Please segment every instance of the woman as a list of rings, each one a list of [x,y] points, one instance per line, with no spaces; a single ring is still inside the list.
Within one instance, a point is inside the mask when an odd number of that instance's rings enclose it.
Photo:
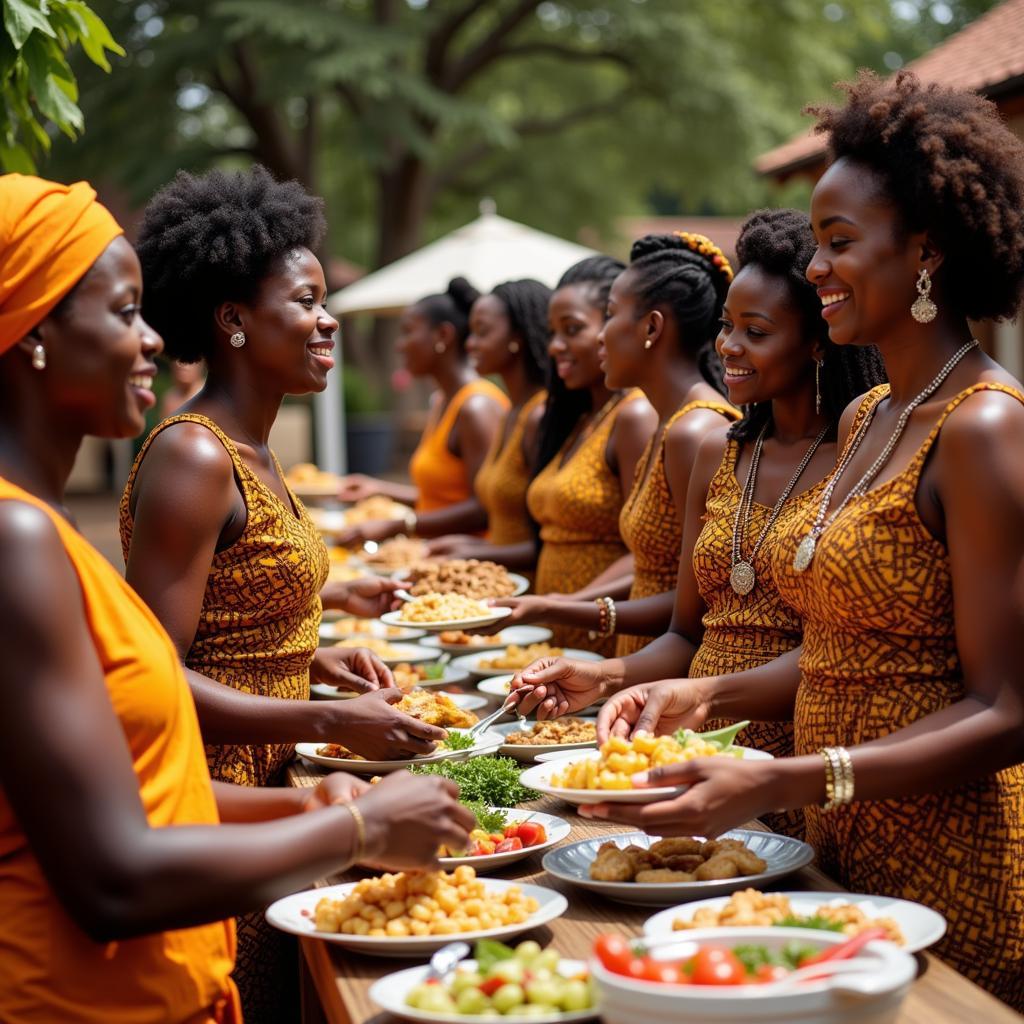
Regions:
[[[556,376],[542,423],[537,472],[527,492],[527,507],[539,530],[540,547],[535,584],[537,594],[573,594],[592,584],[628,554],[619,534],[619,517],[645,446],[657,426],[657,414],[639,390],[621,391],[607,387],[598,348],[612,271],[623,266],[605,257],[591,257],[572,267],[563,277],[549,304],[550,345]],[[615,648],[611,632],[605,631],[596,645],[584,629],[563,627],[556,629],[554,642],[564,646],[583,646],[609,653]]]
[[[84,434],[123,439],[138,434],[155,399],[150,387],[162,341],[140,317],[142,278],[138,260],[115,222],[85,183],[68,186],[13,174],[0,178],[0,394],[0,546],[4,567],[0,587],[5,658],[0,674],[0,969],[0,1018],[7,1024],[53,1021],[96,1024],[161,1020],[178,1024],[233,1024],[241,1019],[231,978],[235,942],[229,915],[254,909],[361,859],[419,868],[433,863],[441,829],[463,844],[470,824],[450,788],[428,778],[390,777],[375,788],[336,774],[312,791],[248,790],[209,781],[190,694],[175,650],[159,623],[111,566],[73,527],[64,504],[65,483]]]
[[[470,366],[483,377],[500,376],[512,405],[473,479],[474,495],[463,502],[417,515],[415,523],[401,519],[365,523],[344,540],[378,540],[413,531],[417,536],[441,538],[430,546],[431,552],[451,557],[486,557],[478,552],[490,545],[517,544],[531,536],[525,503],[531,457],[544,402],[548,360],[546,319],[550,290],[538,281],[526,279],[499,284],[490,294],[478,297],[471,308],[465,349]],[[453,532],[479,525],[481,509],[488,539]]]
[[[463,278],[452,279],[445,293],[428,296],[406,310],[401,319],[397,347],[413,377],[432,377],[438,386],[431,398],[428,422],[409,464],[412,487],[354,474],[344,478],[338,494],[340,500],[354,502],[379,494],[414,507],[401,522],[401,532],[393,522],[369,521],[340,534],[338,542],[350,545],[416,530],[418,515],[458,507],[443,530],[479,531],[485,527],[485,512],[473,492],[474,480],[502,426],[510,401],[494,384],[479,376],[469,361],[466,349],[470,310],[480,294]]]
[[[1024,699],[1024,622],[1012,588],[1024,549],[1024,500],[1019,469],[1024,448],[1024,396],[1017,382],[972,342],[967,320],[1011,316],[1024,298],[1024,146],[1000,121],[993,105],[976,95],[922,85],[908,72],[887,83],[865,72],[848,90],[846,107],[817,112],[835,160],[814,189],[811,220],[819,244],[806,274],[819,293],[832,342],[840,346],[877,344],[891,382],[850,407],[839,428],[846,445],[818,500],[789,522],[772,551],[772,568],[780,594],[804,619],[803,648],[747,673],[627,689],[602,713],[600,730],[698,725],[710,716],[794,717],[796,757],[765,763],[704,760],[650,777],[692,785],[678,800],[647,805],[641,815],[611,813],[659,832],[714,835],[771,807],[806,807],[807,833],[824,869],[852,890],[923,900],[948,917],[949,930],[937,950],[959,970],[1019,1010],[1024,1008]],[[589,812],[607,818],[609,807]]]
[[[632,248],[630,265],[612,285],[607,308],[608,318],[600,335],[606,384],[611,388],[639,387],[658,414],[658,423],[638,464],[631,490],[619,513],[619,531],[635,562],[628,602],[616,605],[606,594],[589,601],[529,597],[500,602],[514,607],[513,622],[542,621],[599,630],[603,617],[614,611],[618,636],[617,653],[621,656],[644,647],[644,636],[656,636],[667,627],[671,618],[689,473],[699,443],[706,433],[739,414],[720,399],[713,350],[721,306],[732,271],[723,253],[706,236],[682,233],[641,238]]]

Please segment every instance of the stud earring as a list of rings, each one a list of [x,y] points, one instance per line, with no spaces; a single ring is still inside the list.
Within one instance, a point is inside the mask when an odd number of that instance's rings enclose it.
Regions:
[[[650,350],[653,346],[653,341],[649,336],[645,341],[643,346],[645,350]]]
[[[520,344],[514,340],[509,343],[508,347],[508,351],[513,354],[519,353],[520,348]]]
[[[816,388],[815,405],[816,414],[820,414],[822,409],[821,373],[824,360],[823,358],[820,360],[815,360],[815,384]]]
[[[244,333],[239,331],[232,334],[229,340],[231,345],[236,348],[243,347],[246,341],[246,337]]]
[[[40,344],[36,344],[33,349],[31,359],[31,364],[34,369],[39,370],[45,369],[46,365],[46,353],[44,347]]]
[[[911,315],[916,322],[926,324],[934,320],[937,315],[938,310],[936,305],[930,297],[932,283],[928,270],[922,267],[916,285],[918,297],[911,306]]]
[[[435,343],[434,348],[435,353],[442,354],[447,350],[447,346],[442,342],[439,341]]]

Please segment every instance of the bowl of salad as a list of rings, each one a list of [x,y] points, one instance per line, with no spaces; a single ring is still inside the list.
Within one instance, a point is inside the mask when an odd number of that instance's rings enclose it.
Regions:
[[[752,927],[693,930],[678,940],[663,940],[645,945],[617,934],[603,934],[596,941],[590,967],[601,997],[603,1021],[615,1024],[787,1024],[893,1024],[917,971],[914,957],[888,941],[861,941],[855,953],[834,965],[818,962],[824,957],[837,955],[851,939],[838,933],[809,930]]]

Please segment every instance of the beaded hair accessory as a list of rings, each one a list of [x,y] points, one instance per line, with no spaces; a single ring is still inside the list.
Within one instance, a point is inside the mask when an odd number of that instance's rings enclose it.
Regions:
[[[707,237],[701,234],[682,231],[674,231],[673,235],[683,241],[690,250],[704,257],[721,272],[727,284],[732,282],[734,273],[730,263],[721,248]]]

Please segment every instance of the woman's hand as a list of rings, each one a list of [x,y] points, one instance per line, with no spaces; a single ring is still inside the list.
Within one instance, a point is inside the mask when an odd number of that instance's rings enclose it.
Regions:
[[[550,609],[550,603],[548,597],[544,596],[531,595],[523,597],[490,599],[487,603],[495,607],[507,607],[513,609],[511,614],[500,622],[503,629],[513,625],[520,625],[544,620]]]
[[[659,836],[702,836],[713,838],[768,811],[789,807],[780,776],[785,762],[746,761],[724,756],[702,758],[654,769],[634,777],[634,786],[689,786],[679,797],[645,805],[606,803],[580,807],[581,816],[636,826]]]
[[[458,788],[455,783],[437,776],[414,776],[407,772],[395,772],[383,778],[358,800],[366,828],[366,859],[387,870],[420,869],[430,870],[438,868],[438,849],[441,844],[453,849],[463,849],[469,846],[469,832],[475,825],[474,814],[458,802]]]
[[[337,497],[340,501],[349,502],[357,502],[376,495],[387,493],[385,482],[363,474],[356,473],[343,476],[340,482]]]
[[[339,544],[346,547],[359,547],[370,541],[379,542],[392,538],[406,531],[406,525],[404,520],[369,520],[341,530],[336,535],[336,539]]]
[[[323,683],[334,686],[341,690],[363,694],[394,687],[393,675],[376,654],[364,648],[332,646],[317,649],[310,668],[310,678],[312,682]]]
[[[369,760],[399,760],[432,753],[436,743],[448,737],[445,730],[426,723],[390,706],[402,699],[403,694],[398,688],[387,688],[345,701],[331,702],[331,714],[335,716],[333,726],[325,730],[322,738],[327,742],[339,742],[354,752]]]
[[[367,576],[353,581],[329,583],[322,589],[321,596],[324,608],[344,611],[348,614],[363,618],[376,618],[398,606],[400,602],[394,596],[396,591],[409,585],[407,581],[401,581],[374,576]]]
[[[303,813],[312,811],[335,804],[350,802],[370,789],[370,783],[355,776],[342,772],[334,772],[327,776],[314,788],[308,791],[308,795],[302,806]]]
[[[676,679],[639,684],[620,691],[612,696],[599,713],[597,726],[598,744],[613,735],[626,738],[637,732],[660,734],[671,733],[682,727],[699,730],[709,716],[709,703],[699,684],[700,680]]]
[[[514,674],[509,693],[518,694],[517,709],[523,716],[534,712],[538,720],[553,719],[585,708],[604,695],[609,680],[603,662],[590,662],[576,661],[560,657],[545,657]]]
[[[435,538],[426,542],[427,552],[427,557],[462,558],[462,559],[476,557],[473,553],[473,549],[482,545],[481,538],[468,534],[451,534],[446,536]]]

